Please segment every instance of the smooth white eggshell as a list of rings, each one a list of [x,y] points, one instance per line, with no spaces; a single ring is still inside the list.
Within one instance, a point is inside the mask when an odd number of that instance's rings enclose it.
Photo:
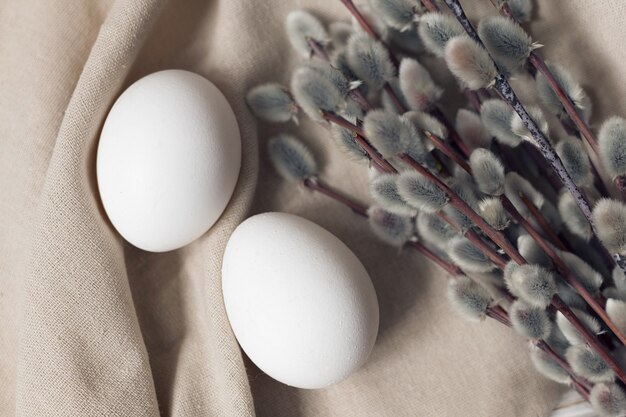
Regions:
[[[236,184],[241,162],[241,140],[236,118],[229,104],[217,87],[202,76],[184,70],[167,70],[150,74],[131,85],[115,102],[103,126],[97,153],[97,175],[98,187],[104,208],[112,224],[127,241],[144,250],[159,252],[180,248],[201,236],[217,221],[230,199]]]
[[[370,277],[360,261],[347,246],[325,229],[301,217],[283,213],[266,213],[251,217],[238,226],[228,242],[223,260],[222,275],[223,295],[228,318],[239,344],[253,362],[268,375],[283,383],[300,388],[321,388],[341,381],[361,366],[369,356],[377,335],[379,320],[378,302]]]

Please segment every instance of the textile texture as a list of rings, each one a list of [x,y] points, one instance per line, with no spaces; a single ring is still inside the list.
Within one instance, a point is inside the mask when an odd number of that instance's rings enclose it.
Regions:
[[[304,7],[327,21],[349,18],[339,1],[160,0],[42,1],[4,0],[0,5],[0,411],[2,416],[343,416],[548,416],[562,390],[535,373],[528,359],[526,342],[496,323],[469,324],[457,317],[445,300],[445,275],[422,256],[384,246],[369,233],[364,221],[334,203],[283,182],[271,170],[266,153],[267,138],[280,131],[296,131],[292,124],[277,126],[256,123],[242,99],[249,88],[265,81],[289,82],[289,73],[299,59],[285,40],[283,20],[289,11]],[[328,389],[309,391],[286,387],[263,374],[241,353],[227,321],[221,296],[221,257],[230,233],[247,215],[267,211],[283,211],[301,215],[332,231],[356,253],[369,271],[378,294],[381,316],[379,337],[369,362],[350,378]],[[243,164],[235,194],[218,223],[202,238],[183,249],[163,254],[146,253],[125,243],[107,220],[98,195],[94,165],[99,133],[111,104],[128,85],[153,71],[174,68],[191,70],[208,78],[223,91],[237,115],[243,143]],[[592,94],[596,124],[612,114],[626,115],[626,50],[618,47],[626,38],[623,26],[626,4],[577,0],[542,1],[530,30],[548,58],[565,65]],[[303,119],[299,131],[323,164],[326,180],[368,202],[366,168],[335,153],[325,130]],[[472,18],[494,12],[488,0],[464,0]],[[437,70],[434,78],[450,83],[449,75]],[[446,93],[446,102],[458,99],[453,93]],[[441,68],[434,58],[429,61],[433,69]]]

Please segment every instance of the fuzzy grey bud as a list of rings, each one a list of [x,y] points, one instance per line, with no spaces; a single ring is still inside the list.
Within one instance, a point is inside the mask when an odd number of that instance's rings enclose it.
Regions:
[[[586,262],[579,257],[572,253],[563,251],[560,251],[558,255],[577,278],[580,283],[592,294],[598,293],[599,289],[603,282],[603,276],[593,268]]]
[[[500,16],[493,16],[482,19],[479,24],[477,30],[480,37],[494,59],[510,71],[515,70],[527,60],[533,50],[541,46],[534,43],[528,34],[516,23],[508,17]]]
[[[591,391],[589,400],[594,410],[598,413],[600,417],[621,417],[626,415],[626,395],[621,387],[616,384],[607,384],[602,383],[594,385]]]
[[[474,112],[466,109],[459,109],[456,115],[455,126],[457,131],[470,150],[473,150],[477,148],[489,148],[491,140],[491,136],[487,131],[481,120],[480,116]]]
[[[416,224],[419,235],[423,240],[440,248],[444,247],[451,239],[457,235],[453,228],[441,218],[435,214],[421,211],[417,217]]]
[[[433,107],[440,98],[443,93],[442,89],[434,83],[427,69],[416,60],[408,58],[404,58],[400,63],[399,72],[399,78],[400,88],[410,108],[414,110],[425,111]]]
[[[269,140],[268,145],[270,159],[276,170],[282,177],[289,181],[299,182],[304,180],[317,174],[317,165],[312,154],[306,146],[298,139],[293,136],[285,134],[281,134]]]
[[[478,202],[472,189],[465,183],[456,179],[450,179],[449,185],[453,191],[475,211],[478,211]],[[446,205],[444,208],[444,213],[460,228],[459,233],[463,234],[474,225],[473,221],[451,205]]]
[[[513,328],[521,335],[527,338],[536,340],[548,338],[552,329],[552,323],[545,310],[545,309],[529,305],[523,301],[517,300],[511,306],[509,310],[509,315]]]
[[[473,177],[477,184],[480,191],[486,194],[494,196],[498,196],[504,194],[505,184],[505,178],[504,167],[496,155],[486,149],[480,148],[473,151],[470,156],[469,163],[471,167]]]
[[[485,273],[494,269],[495,267],[488,257],[476,246],[466,238],[462,237],[456,237],[451,239],[448,245],[448,254],[454,263],[461,267],[464,271],[476,273]]]
[[[565,355],[572,368],[576,373],[594,383],[611,382],[614,380],[614,372],[602,359],[597,353],[587,346],[583,346],[581,345],[568,348]]]
[[[522,142],[521,138],[512,132],[511,127],[511,122],[514,112],[507,103],[499,99],[490,99],[483,102],[481,109],[481,119],[487,131],[497,139],[501,143],[510,147],[516,147]]]
[[[456,310],[467,319],[475,321],[485,319],[487,310],[493,301],[492,297],[486,289],[470,279],[469,277],[463,276],[449,280],[448,287],[448,298]]]
[[[505,273],[505,281],[511,293],[533,306],[544,308],[550,304],[553,296],[556,291],[556,285],[553,274],[546,269],[538,265],[525,264],[516,267],[509,273]]]
[[[346,128],[333,124],[331,127],[331,132],[335,143],[342,151],[355,160],[364,160],[368,159],[368,155],[356,141],[353,132]]]
[[[396,114],[380,110],[375,110],[368,112],[363,123],[363,128],[367,137],[378,151],[386,158],[392,157],[399,154],[403,153],[412,141],[417,139],[417,133],[413,125],[405,118]]]
[[[415,209],[409,206],[403,198],[399,195],[397,184],[398,174],[379,174],[370,182],[370,191],[375,201],[387,210],[393,213],[406,216],[411,216],[415,214]]]
[[[573,234],[587,241],[589,241],[592,236],[592,231],[591,226],[586,218],[569,192],[565,191],[560,194],[558,205],[558,210],[564,223],[569,231]]]
[[[371,8],[367,1],[365,4],[360,4],[358,5],[360,13],[363,17],[380,37],[382,39],[388,39],[389,33],[389,28],[376,12]],[[350,19],[354,33],[357,35],[369,36],[358,20],[357,20],[353,14]]]
[[[550,71],[563,90],[565,92],[582,116],[587,122],[591,114],[591,102],[589,98],[578,82],[574,79],[566,69],[559,65],[547,64]],[[565,110],[556,94],[543,74],[538,73],[536,79],[536,87],[538,96],[549,112],[560,117],[566,116]]]
[[[384,84],[392,80],[395,74],[395,70],[390,60],[388,52],[382,44],[364,35],[354,35],[348,40],[347,51],[347,58],[349,66],[356,76],[365,83],[371,90],[378,90],[382,88]]]
[[[590,186],[593,182],[593,174],[591,170],[591,165],[586,151],[581,141],[574,137],[567,137],[559,142],[555,148],[567,171],[578,186],[583,187]]]
[[[470,89],[476,90],[483,88],[490,87],[494,82],[497,74],[497,70],[491,58],[486,50],[475,41],[465,35],[460,35],[448,41],[445,50],[445,56],[446,62],[451,72]]]
[[[556,322],[563,335],[572,345],[586,345],[586,340],[583,336],[574,326],[562,313],[558,312],[556,318]],[[601,333],[601,327],[597,319],[581,310],[575,308],[571,308],[574,313],[583,324],[592,334],[597,335]]]
[[[332,66],[328,62],[320,60],[311,60],[302,65],[303,67],[311,69],[319,73],[319,75],[332,83],[335,87],[342,97],[346,97],[352,88],[351,84],[347,77],[338,69]]]
[[[605,198],[597,202],[593,210],[593,220],[597,230],[598,236],[607,248],[612,252],[618,253],[623,255],[626,254],[626,205],[616,200]]]
[[[411,0],[370,0],[371,6],[385,24],[400,31],[407,31],[413,27],[416,13],[424,11],[419,1]]]
[[[448,202],[448,198],[445,192],[419,173],[412,171],[406,171],[401,173],[397,183],[399,192],[404,200],[416,209],[428,212],[436,212],[442,209]]]
[[[577,293],[574,289],[564,282],[557,282],[557,292],[566,305],[571,308],[582,309],[582,310],[586,309],[587,305],[583,298]]]
[[[548,355],[540,349],[532,346],[530,355],[532,363],[537,371],[547,378],[558,383],[569,385],[572,380],[566,370],[562,367]]]
[[[285,122],[295,119],[298,109],[293,99],[286,88],[276,83],[269,83],[257,86],[251,89],[246,95],[246,102],[254,115],[260,119],[271,122]]]
[[[620,117],[611,117],[604,122],[601,127],[598,135],[599,155],[605,168],[609,174],[613,177],[626,174],[626,120]]]
[[[499,198],[486,198],[479,202],[479,213],[488,224],[495,229],[501,231],[506,229],[510,224],[510,220],[506,211],[503,206]]]
[[[434,149],[434,146],[429,139],[426,139],[425,132],[429,132],[441,139],[446,139],[448,136],[448,130],[439,120],[426,112],[418,111],[410,111],[402,115],[413,124],[421,138],[425,143],[428,150]]]
[[[521,23],[530,22],[533,8],[532,0],[499,0],[500,4],[506,1],[509,7],[514,18]]]
[[[345,106],[345,102],[341,93],[332,82],[317,71],[313,69],[305,67],[301,67],[294,71],[291,81],[291,89],[296,101],[307,115],[315,120],[323,120],[320,110],[338,112]]]
[[[525,204],[521,199],[521,195],[523,195],[529,199],[537,208],[541,209],[544,203],[544,196],[538,191],[525,179],[515,172],[509,172],[505,178],[505,194],[519,212],[526,217],[530,217],[531,214]]]
[[[608,315],[611,320],[622,332],[626,331],[626,302],[621,300],[609,298],[606,303],[606,311]]]
[[[532,264],[536,264],[549,269],[552,267],[552,262],[548,256],[539,246],[536,242],[531,236],[527,234],[523,234],[518,237],[517,242],[518,249],[521,255],[526,259],[528,263]]]
[[[398,78],[394,78],[388,82],[391,89],[395,95],[395,98],[389,93],[386,89],[382,91],[381,96],[382,107],[387,111],[397,114],[403,113],[398,109],[395,99],[396,97],[405,109],[409,107],[403,94],[400,89],[399,82]]]
[[[310,57],[312,52],[307,40],[308,37],[320,43],[324,42],[328,36],[324,27],[320,21],[310,13],[300,10],[289,12],[287,17],[285,26],[288,39],[296,51],[301,55],[306,58]]]
[[[389,244],[395,246],[403,246],[413,235],[413,225],[410,217],[395,214],[378,207],[371,207],[368,211],[368,217],[370,226],[372,230],[380,239]]]
[[[421,38],[426,48],[432,53],[442,58],[445,54],[445,47],[449,40],[464,33],[464,30],[457,20],[452,15],[436,12],[430,12],[421,16],[418,31]]]

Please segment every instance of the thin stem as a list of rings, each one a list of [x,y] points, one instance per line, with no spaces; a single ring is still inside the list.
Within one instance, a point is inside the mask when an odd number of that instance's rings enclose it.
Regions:
[[[312,38],[307,36],[305,39],[307,43],[311,49],[311,55],[316,56],[326,62],[330,62],[330,59],[324,47],[316,40]]]
[[[476,91],[472,90],[466,89],[462,90],[464,94],[476,112],[480,113],[481,105],[481,100],[480,96]]]
[[[491,307],[489,308],[488,308],[485,314],[489,317],[495,320],[508,327],[512,327],[510,323],[503,315],[498,312],[492,307]]]
[[[436,12],[440,11],[438,6],[437,6],[433,0],[421,0],[421,2],[426,9],[431,12]]]
[[[573,386],[574,388],[585,401],[589,402],[590,398],[590,389],[581,384],[578,380],[574,379],[572,379]]]
[[[402,102],[399,97],[395,92],[393,88],[389,82],[386,82],[383,87],[384,91],[387,93],[397,109],[400,114],[406,113],[407,109]]]
[[[516,112],[535,140],[537,147],[559,177],[561,181],[571,194],[582,212],[589,222],[595,234],[597,235],[597,230],[592,218],[592,211],[590,205],[581,191],[570,176],[556,152],[548,140],[538,127],[518,98],[505,76],[498,70],[494,86],[500,94]],[[458,0],[444,0],[449,8],[464,28],[468,35],[480,45],[484,48],[484,45],[480,39],[476,31],[465,14],[461,5]],[[626,273],[626,257],[614,252],[612,255],[615,262]]]
[[[465,237],[476,246],[500,269],[504,269],[507,263],[507,260],[502,258],[489,244],[474,231],[470,229],[465,232],[464,237]]]
[[[508,198],[504,194],[501,198],[504,207],[511,215],[531,236],[540,247],[553,262],[567,283],[575,289],[583,298],[599,317],[619,339],[621,343],[626,345],[626,337],[610,318],[600,303],[585,287],[571,270],[559,256],[550,244],[546,242],[542,235],[523,217]]]
[[[371,159],[375,161],[375,163],[387,172],[392,173],[396,173],[397,171],[388,161],[383,158],[380,154],[364,137],[364,130],[360,127],[354,124],[342,117],[331,112],[322,111],[323,118],[329,122],[353,131],[355,133],[354,137],[356,142],[361,146]]]
[[[466,238],[483,252],[498,268],[503,269],[506,265],[508,261],[505,259],[481,237],[474,231],[470,229],[463,231],[459,224],[452,219],[443,211],[440,211],[435,214],[447,223],[462,236]]]
[[[443,112],[437,106],[428,113],[440,121],[445,126],[449,133],[449,135],[453,142],[467,158],[471,152],[456,130],[452,124],[447,118]]]
[[[451,275],[454,276],[460,276],[465,275],[461,269],[458,266],[446,261],[421,243],[417,241],[410,241],[406,244],[421,253],[427,258],[435,263]]]
[[[442,139],[428,131],[424,131],[425,135],[434,145],[438,149],[444,154],[455,162],[463,169],[467,172],[471,174],[471,169],[465,158],[445,143]]]
[[[520,193],[520,199],[525,205],[528,209],[533,217],[552,241],[560,250],[567,251],[567,248],[560,238],[549,224],[545,217],[541,212],[526,195]]]
[[[366,112],[367,112],[373,109],[373,107],[369,102],[365,96],[357,89],[354,89],[349,91],[349,96]]]
[[[431,172],[416,161],[410,156],[406,154],[402,154],[398,156],[416,171],[424,176],[447,194],[450,204],[468,218],[514,261],[519,264],[524,264],[527,262],[519,252],[508,240],[502,233],[494,229],[478,214],[456,193],[444,182]]]
[[[306,178],[303,183],[305,187],[309,188],[310,190],[318,192],[350,208],[354,213],[364,217],[368,217],[367,211],[367,207],[345,196],[326,184],[315,178]]]

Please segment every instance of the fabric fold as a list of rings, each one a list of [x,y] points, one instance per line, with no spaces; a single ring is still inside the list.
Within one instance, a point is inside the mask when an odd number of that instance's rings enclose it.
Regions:
[[[97,132],[107,109],[122,84],[132,62],[164,2],[160,0],[120,1],[115,3],[101,29],[64,115],[44,182],[34,223],[29,263],[25,286],[17,372],[16,416],[46,416],[108,415],[159,416],[159,411],[146,350],[138,324],[127,279],[121,241],[113,234],[97,201],[93,164]]]

